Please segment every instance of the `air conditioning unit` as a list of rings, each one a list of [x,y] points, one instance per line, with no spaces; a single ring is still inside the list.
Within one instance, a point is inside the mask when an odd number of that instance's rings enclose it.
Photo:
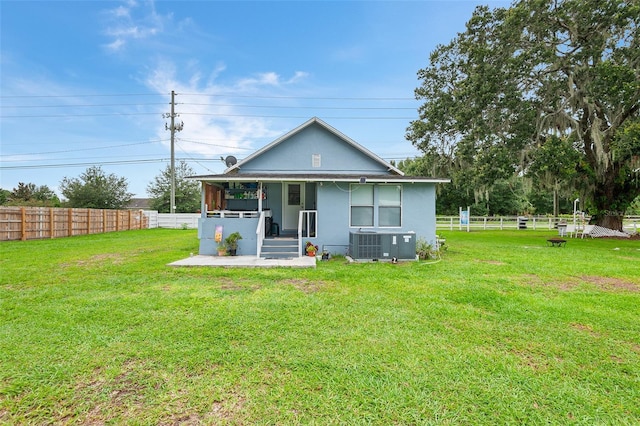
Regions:
[[[356,233],[352,232],[349,239],[349,254],[354,259],[377,259],[381,258],[382,251],[381,242],[382,238],[380,234],[369,232],[360,232]]]
[[[351,232],[349,239],[349,254],[354,259],[370,260],[379,259],[390,259],[394,258],[406,260],[411,260],[415,259],[416,253],[416,236],[414,232],[402,233],[355,232]]]

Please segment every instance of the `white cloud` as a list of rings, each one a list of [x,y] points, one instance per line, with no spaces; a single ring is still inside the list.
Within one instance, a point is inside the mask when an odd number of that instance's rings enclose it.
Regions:
[[[237,84],[237,88],[244,91],[258,88],[261,86],[282,87],[291,84],[296,83],[304,79],[309,75],[305,72],[297,71],[294,76],[287,80],[283,80],[281,76],[274,72],[259,73],[252,77],[240,79]]]
[[[119,6],[111,11],[112,15],[113,15],[118,18],[130,18],[129,9],[123,6]]]
[[[121,49],[126,43],[123,39],[119,38],[110,43],[104,46],[111,51],[117,51]]]
[[[144,3],[146,7],[139,10],[140,6],[136,1],[128,1],[125,5],[121,5],[113,9],[105,11],[109,21],[108,27],[104,30],[104,34],[114,40],[104,45],[109,51],[118,51],[122,49],[132,40],[140,40],[150,38],[162,34],[167,22],[171,21],[173,15],[162,16],[157,14],[155,10],[155,5],[153,1],[149,1]],[[134,12],[140,12],[138,15]]]
[[[306,79],[309,75],[309,73],[301,71],[296,71],[294,75],[289,81],[289,83],[293,83]]]

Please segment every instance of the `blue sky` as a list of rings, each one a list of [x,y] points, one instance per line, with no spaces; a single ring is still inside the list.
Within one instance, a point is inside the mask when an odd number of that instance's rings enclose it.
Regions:
[[[386,160],[399,160],[419,154],[404,137],[409,122],[417,117],[418,102],[413,99],[418,70],[428,65],[429,52],[462,31],[477,4],[508,7],[509,2],[451,1],[128,1],[0,1],[1,30],[0,83],[0,188],[11,190],[21,182],[46,185],[60,194],[58,186],[63,177],[77,177],[92,165],[100,165],[106,173],[125,177],[134,196],[147,197],[146,187],[170,162],[170,137],[163,114],[170,111],[170,92],[174,90],[183,130],[177,134],[175,150],[177,160],[185,160],[197,174],[221,173],[225,167],[220,158],[231,154],[241,159],[315,115]]]

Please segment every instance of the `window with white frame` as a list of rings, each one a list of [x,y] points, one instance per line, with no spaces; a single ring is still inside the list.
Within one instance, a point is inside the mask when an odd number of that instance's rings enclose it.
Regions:
[[[350,187],[350,204],[351,226],[374,226],[374,186],[371,184],[352,184]]]
[[[401,227],[402,185],[380,185],[378,188],[378,223],[380,227]]]

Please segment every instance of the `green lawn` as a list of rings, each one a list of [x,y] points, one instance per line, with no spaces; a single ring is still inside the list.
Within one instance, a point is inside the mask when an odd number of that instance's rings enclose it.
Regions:
[[[384,424],[640,424],[640,240],[571,239],[563,249],[545,246],[551,231],[445,232],[447,250],[440,262],[347,264],[342,258],[320,263],[316,269],[256,269],[168,268],[166,264],[198,251],[195,230],[145,230],[40,241],[0,243],[0,423],[13,424]]]

